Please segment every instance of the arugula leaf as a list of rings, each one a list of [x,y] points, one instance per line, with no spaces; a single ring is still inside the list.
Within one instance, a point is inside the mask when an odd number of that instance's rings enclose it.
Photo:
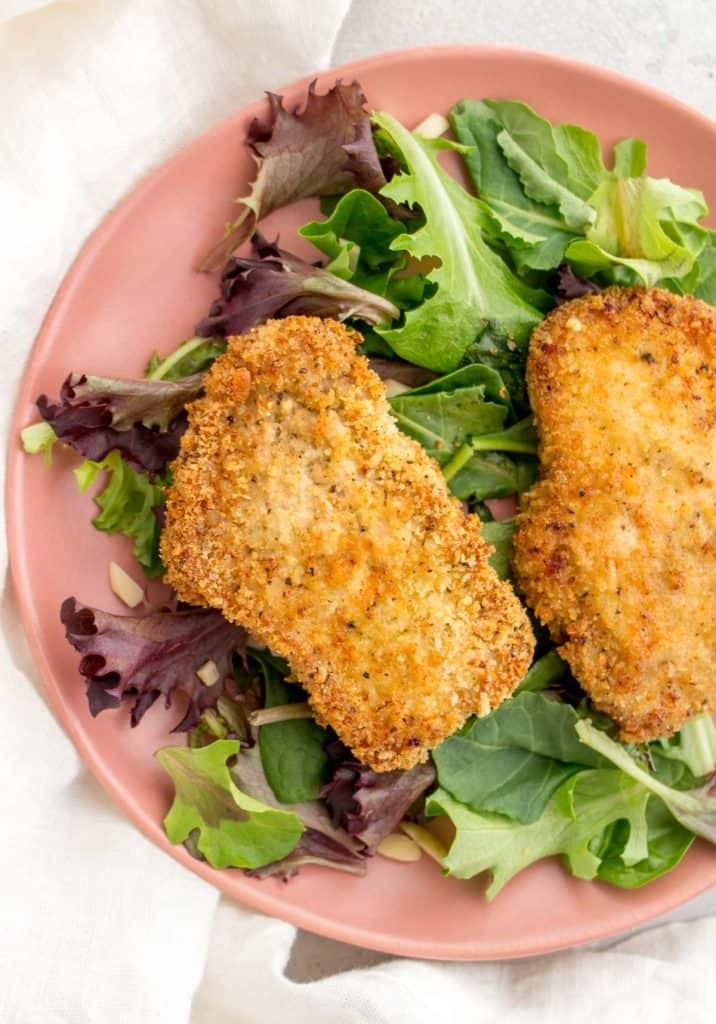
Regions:
[[[235,784],[227,766],[228,759],[240,754],[238,741],[218,740],[208,746],[200,748],[180,747],[165,747],[156,752],[155,757],[174,782],[176,796],[164,822],[165,832],[173,844],[184,842],[197,829],[196,846],[208,863],[217,868],[233,867],[256,868],[284,858],[295,848],[305,828],[295,813],[270,808],[242,792]]]
[[[497,812],[525,823],[534,822],[541,816],[553,793],[567,778],[586,767],[598,767],[602,761],[579,742],[574,730],[578,715],[572,707],[531,692],[522,692],[483,718],[474,718],[457,734],[444,741],[433,753],[440,786],[472,810]]]
[[[533,466],[526,473],[500,451],[531,455],[536,452],[536,437],[531,417],[509,427],[504,426],[510,411],[509,395],[500,375],[493,369],[477,364],[470,364],[420,387],[390,398],[391,409],[401,430],[420,442],[439,463],[453,493],[462,499],[507,496],[525,488],[533,478]]]
[[[492,321],[522,345],[542,316],[536,304],[546,304],[547,297],[530,289],[514,275],[505,262],[489,247],[483,235],[488,222],[483,206],[440,166],[437,155],[446,148],[463,152],[465,148],[442,139],[426,139],[413,135],[389,114],[382,112],[373,115],[374,122],[387,132],[402,152],[408,171],[397,175],[381,189],[381,194],[398,203],[421,207],[426,223],[412,233],[399,235],[391,243],[394,251],[404,250],[418,261],[430,256],[440,264],[427,273],[428,280],[437,285],[436,291],[418,307],[406,313],[403,324],[393,328],[380,328],[379,332],[398,354],[410,361],[443,372],[454,370],[463,359],[468,347]]]
[[[540,818],[526,825],[498,814],[478,813],[456,800],[442,787],[428,797],[426,811],[428,815],[447,814],[456,829],[455,838],[443,863],[447,873],[459,878],[469,878],[488,870],[492,876],[486,894],[491,900],[513,876],[536,861],[555,854],[564,854],[571,872],[582,879],[595,878],[601,861],[590,849],[590,842],[614,821],[626,820],[630,831],[629,857],[644,859],[647,838],[646,811],[649,794],[638,782],[613,769],[587,769],[571,776],[554,792]]]
[[[74,471],[80,493],[86,491],[96,479],[98,473],[105,471],[108,475],[105,488],[93,498],[101,511],[92,521],[96,529],[109,533],[121,533],[134,541],[134,553],[149,578],[160,576],[164,571],[159,552],[160,524],[155,511],[164,503],[164,490],[161,486],[151,482],[145,474],[136,472],[122,458],[118,451],[113,450],[100,462],[88,460]]]
[[[264,773],[277,799],[286,805],[317,799],[321,788],[329,778],[329,760],[324,750],[327,734],[313,719],[298,719],[264,725],[259,728],[259,746]],[[253,654],[251,660],[258,664],[264,680],[265,708],[306,700],[305,693],[298,687],[283,681],[288,672],[288,666],[280,667],[259,654]]]

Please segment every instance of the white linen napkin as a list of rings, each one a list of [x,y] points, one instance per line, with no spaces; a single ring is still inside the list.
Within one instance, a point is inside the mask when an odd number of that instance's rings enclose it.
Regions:
[[[716,994],[711,966],[716,938],[716,903],[703,898],[690,906],[691,923],[661,925],[600,950],[586,950],[509,964],[439,964],[382,958],[301,936],[292,957],[295,929],[219,898],[214,890],[154,847],[125,820],[84,767],[43,701],[7,582],[1,606],[4,836],[0,844],[0,1021],[4,1024],[126,1024],[272,1024],[289,1018],[296,1024],[397,1024],[450,1019],[520,1022],[625,1019],[638,1011],[653,1024],[670,1021],[676,1009],[695,1024],[715,1020]],[[0,7],[0,214],[6,251],[0,274],[2,353],[0,433],[4,441],[24,360],[54,291],[84,238],[143,172],[209,125],[274,86],[330,64],[398,46],[460,41],[530,44],[617,66],[713,113],[716,27],[708,0],[686,3],[627,0],[620,4],[502,1],[328,0],[5,0]],[[374,966],[329,972],[385,959]]]

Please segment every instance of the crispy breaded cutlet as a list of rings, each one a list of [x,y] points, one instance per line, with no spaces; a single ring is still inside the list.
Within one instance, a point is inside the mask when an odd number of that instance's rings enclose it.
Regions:
[[[514,568],[529,605],[545,625],[596,707],[614,717],[625,740],[641,741],[673,733],[696,711],[716,708],[716,615],[712,604],[716,581],[716,310],[702,301],[660,290],[610,288],[603,293],[574,300],[551,313],[533,334],[527,365],[527,383],[539,433],[540,479],[524,498],[514,544]]]
[[[355,349],[357,336],[336,322],[299,316],[273,321],[229,341],[227,353],[216,360],[206,379],[206,395],[189,406],[189,422],[173,472],[161,549],[168,580],[184,601],[216,608],[288,661],[293,677],[307,689],[318,722],[331,725],[356,755],[377,771],[412,767],[473,713],[484,714],[510,694],[530,664],[534,643],[527,616],[508,584],[499,580],[487,561],[491,548],[481,539],[479,519],[465,515],[459,502],[450,496],[438,466],[417,443],[401,433],[392,418],[381,381]]]

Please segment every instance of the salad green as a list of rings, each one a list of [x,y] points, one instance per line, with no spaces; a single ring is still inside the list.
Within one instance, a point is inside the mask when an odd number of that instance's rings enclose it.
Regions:
[[[58,440],[86,460],[75,472],[82,491],[104,474],[94,527],[129,537],[147,577],[163,573],[158,551],[164,494],[186,421],[185,405],[201,392],[203,374],[226,346],[226,339],[270,318],[298,314],[338,317],[355,329],[375,369],[394,384],[389,401],[396,424],[437,460],[449,488],[481,522],[495,572],[508,579],[515,518],[493,518],[491,500],[520,496],[536,478],[538,446],[524,379],[530,333],[555,303],[610,285],[656,285],[716,303],[716,233],[702,224],[708,208],[700,191],[647,175],[647,146],[635,137],[617,143],[607,168],[599,139],[585,127],[550,123],[521,101],[463,99],[449,114],[456,142],[413,133],[386,111],[367,115],[359,84],[337,85],[322,96],[311,86],[303,111],[286,111],[280,97],[270,95],[270,118],[252,123],[247,140],[257,163],[256,179],[239,204],[238,216],[204,262],[222,271],[218,297],[192,336],[163,358],[154,352],[141,381],[69,375],[56,402],[38,399],[42,420],[22,431],[23,446],[49,461]],[[716,730],[709,714],[696,715],[678,735],[631,747],[617,741],[615,724],[592,707],[549,640],[539,635],[536,659],[512,698],[483,718],[470,720],[433,752],[433,763],[405,772],[377,773],[359,763],[330,730],[289,714],[271,724],[255,725],[256,709],[286,709],[306,698],[282,662],[266,651],[246,649],[246,636],[216,613],[170,607],[123,619],[67,599],[61,612],[68,640],[80,653],[92,714],[131,700],[134,725],[159,696],[184,690],[190,707],[177,729],[189,732],[189,745],[166,747],[155,755],[174,783],[175,799],[164,823],[168,837],[214,865],[289,875],[301,864],[318,863],[361,873],[368,853],[406,816],[447,816],[456,830],[442,867],[460,879],[488,872],[490,899],[517,873],[541,858],[559,854],[572,875],[631,889],[677,866],[697,834],[716,843],[716,799],[707,793],[716,769]],[[324,260],[319,266],[261,238],[256,230],[265,214],[305,196],[320,197],[324,215],[298,231]],[[475,194],[447,171],[446,159],[463,163]],[[253,255],[234,255],[237,245],[252,236]]]

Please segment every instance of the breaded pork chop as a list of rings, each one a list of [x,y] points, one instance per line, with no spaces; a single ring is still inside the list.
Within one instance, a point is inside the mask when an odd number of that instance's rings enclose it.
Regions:
[[[206,395],[189,406],[189,424],[174,466],[161,547],[169,581],[184,601],[217,608],[289,662],[293,677],[306,688],[319,723],[330,724],[356,755],[377,770],[412,767],[474,712],[484,714],[510,694],[530,664],[534,641],[526,614],[508,584],[499,580],[487,562],[490,548],[481,540],[478,517],[465,516],[459,502],[449,495],[438,465],[394,424],[381,382],[355,350],[356,336],[334,321],[291,316],[256,328],[245,336],[230,339],[227,353],[217,360],[206,378]]]
[[[705,708],[716,710],[716,615],[712,601],[716,585],[716,310],[700,301],[659,290],[609,288],[606,292],[571,301],[549,315],[532,336],[526,379],[540,437],[540,480],[525,497],[515,539],[514,568],[527,600],[560,647],[560,652],[596,706],[619,722],[623,739],[644,740],[675,732],[691,714]]]

